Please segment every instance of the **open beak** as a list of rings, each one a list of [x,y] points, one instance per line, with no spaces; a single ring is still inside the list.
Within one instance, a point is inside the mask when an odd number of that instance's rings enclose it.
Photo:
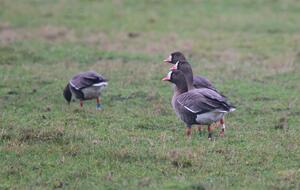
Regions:
[[[169,63],[171,63],[172,59],[172,58],[171,54],[167,59],[164,60],[164,62]]]

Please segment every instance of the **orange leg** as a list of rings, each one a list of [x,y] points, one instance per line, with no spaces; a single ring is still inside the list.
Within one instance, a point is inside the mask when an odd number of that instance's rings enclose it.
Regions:
[[[219,136],[223,137],[225,132],[225,124],[224,117],[220,120],[221,128],[221,132],[220,130]]]
[[[83,102],[84,101],[80,100],[80,107],[83,107]]]
[[[101,109],[100,98],[98,97],[96,98],[97,104],[96,105],[96,109],[99,110]]]
[[[208,128],[208,139],[211,140],[212,140],[212,134],[211,129],[211,125],[209,125]]]
[[[191,127],[187,127],[185,132],[186,132],[187,137],[191,137],[192,130]]]

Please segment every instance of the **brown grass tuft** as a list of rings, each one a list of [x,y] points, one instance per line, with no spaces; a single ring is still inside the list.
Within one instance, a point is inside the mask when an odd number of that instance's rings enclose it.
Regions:
[[[64,128],[57,128],[51,129],[48,131],[46,131],[38,129],[26,128],[27,129],[22,129],[19,135],[19,137],[18,139],[22,142],[32,142],[39,141],[56,142],[62,140],[65,134]]]

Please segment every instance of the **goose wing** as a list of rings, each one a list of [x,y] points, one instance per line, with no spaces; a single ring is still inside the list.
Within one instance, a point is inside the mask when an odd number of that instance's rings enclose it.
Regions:
[[[213,90],[216,91],[216,89],[211,82],[212,81],[210,81],[206,78],[202,76],[198,75],[200,76],[194,76],[193,79],[193,84],[195,87],[196,88],[208,88]]]
[[[225,98],[228,98],[223,94],[213,85],[213,83],[206,78],[202,76],[198,75],[199,76],[194,76],[193,79],[193,86],[198,89],[201,88],[207,88],[212,90],[218,93]]]
[[[94,71],[87,71],[89,72],[84,72],[77,75],[72,78],[70,82],[70,85],[77,89],[81,89],[100,83],[108,81],[103,77]]]
[[[203,88],[199,89],[195,89],[180,95],[177,99],[177,102],[186,109],[193,113],[199,114],[209,112],[214,110],[218,110],[222,112],[227,112],[230,110],[231,106],[227,103],[226,99],[216,92],[210,89],[206,88]]]

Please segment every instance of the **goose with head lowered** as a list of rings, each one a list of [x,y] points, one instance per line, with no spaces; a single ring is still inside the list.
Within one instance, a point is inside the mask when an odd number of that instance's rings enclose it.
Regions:
[[[69,104],[70,104],[71,100],[74,99],[79,99],[80,101],[80,106],[83,107],[83,101],[85,100],[96,99],[97,103],[96,108],[97,110],[101,109],[100,98],[101,93],[103,90],[108,84],[107,79],[106,79],[95,71],[86,71],[88,72],[83,72],[73,76],[64,89],[63,93],[64,97]]]
[[[235,110],[235,108],[229,104],[225,98],[216,92],[208,88],[204,88],[188,90],[188,86],[184,75],[182,71],[178,70],[173,70],[168,73],[167,76],[162,79],[164,81],[168,81],[175,84],[175,88],[174,93],[172,99],[172,106],[176,114],[186,125],[186,135],[189,136],[191,135],[191,127],[196,124],[201,125],[208,125],[208,138],[211,139],[212,137],[211,129],[211,125],[215,122],[219,121],[225,114],[231,112]]]

